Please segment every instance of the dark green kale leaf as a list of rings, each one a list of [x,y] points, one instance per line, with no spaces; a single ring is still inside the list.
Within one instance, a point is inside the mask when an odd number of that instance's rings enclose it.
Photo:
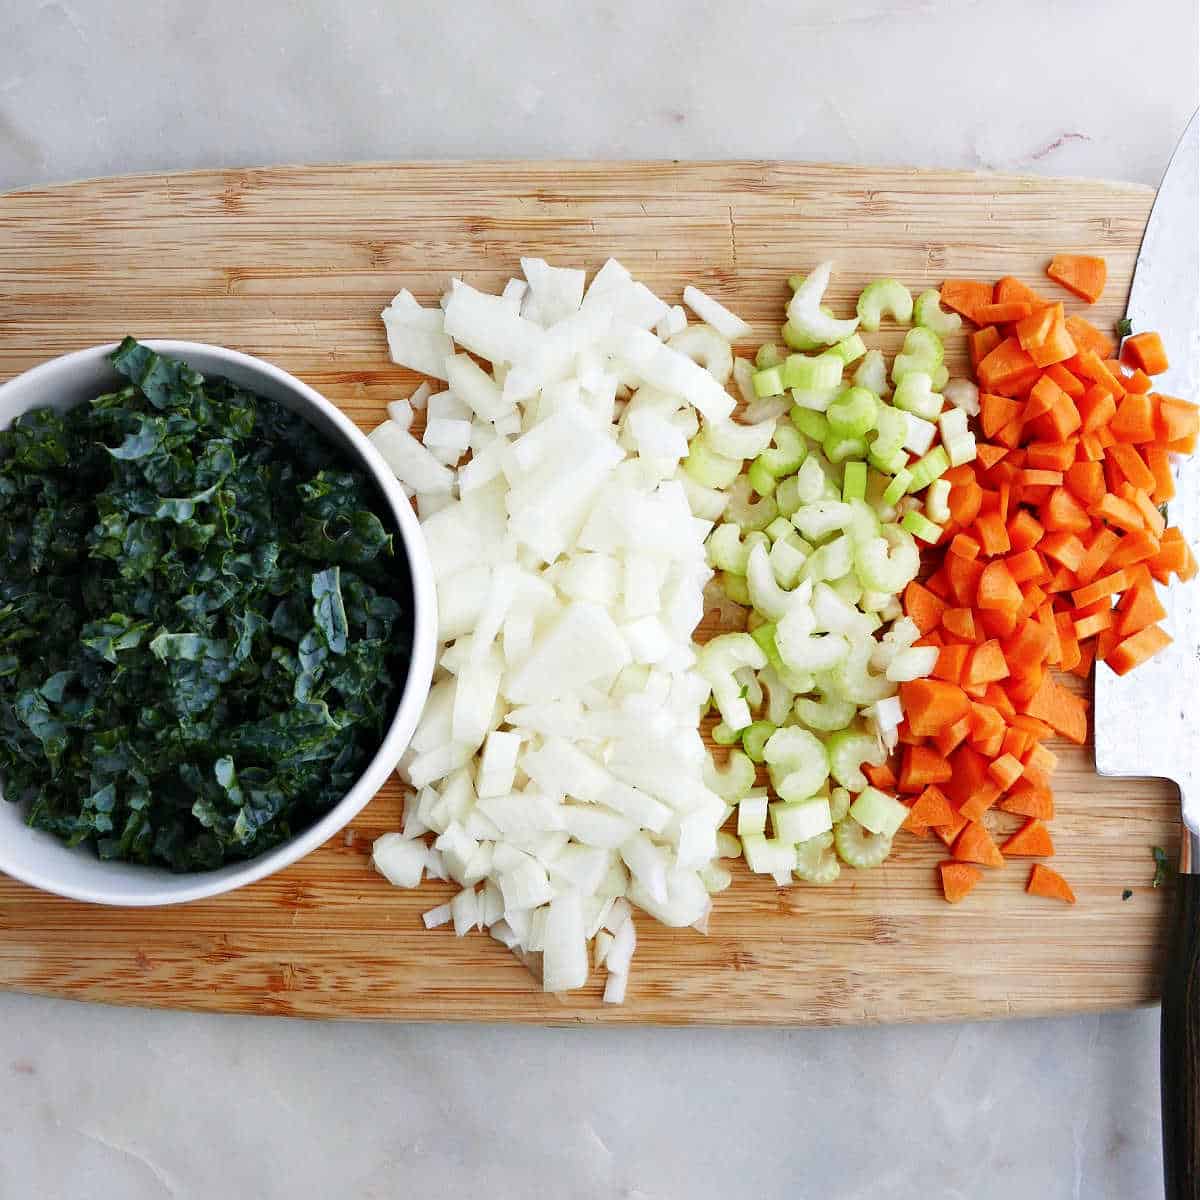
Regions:
[[[89,843],[101,857],[199,871],[255,856],[289,838],[334,804],[366,766],[391,718],[411,643],[411,587],[403,561],[396,559],[388,512],[369,480],[299,416],[220,377],[210,379],[127,338],[111,358],[130,384],[63,413],[48,409],[27,413],[0,435],[0,779],[6,799],[25,806],[28,822],[73,844]]]

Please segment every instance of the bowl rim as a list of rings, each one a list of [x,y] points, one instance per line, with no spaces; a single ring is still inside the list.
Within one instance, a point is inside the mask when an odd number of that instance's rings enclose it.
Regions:
[[[372,799],[394,769],[413,735],[430,688],[436,651],[437,609],[432,565],[417,516],[397,478],[365,434],[340,409],[304,381],[265,359],[215,344],[174,339],[146,338],[138,340],[153,350],[187,360],[188,353],[208,356],[268,379],[302,400],[301,416],[314,409],[338,431],[349,449],[375,481],[396,521],[409,569],[413,594],[413,645],[399,703],[377,751],[345,795],[313,825],[255,858],[205,872],[170,873],[165,867],[137,866],[158,887],[127,888],[116,875],[111,888],[88,886],[30,866],[13,847],[0,838],[0,872],[38,889],[73,900],[118,907],[157,907],[218,896],[262,879],[297,862],[346,826]],[[0,384],[0,420],[7,394],[49,376],[95,366],[118,346],[115,342],[73,351],[45,361]],[[59,842],[65,856],[72,850]]]

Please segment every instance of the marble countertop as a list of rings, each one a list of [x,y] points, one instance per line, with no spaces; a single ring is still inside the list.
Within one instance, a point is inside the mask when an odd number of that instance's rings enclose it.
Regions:
[[[133,1011],[0,994],[0,1199],[145,1200],[162,1196],[363,1200],[404,1195],[584,1198],[861,1198],[1141,1200],[1161,1196],[1156,1012],[992,1024],[804,1031],[540,1029],[321,1023]],[[1128,5],[1104,1],[824,0],[566,5],[539,0],[501,7],[482,0],[377,4],[332,0],[136,4],[128,0],[7,0],[0,50],[0,189],[139,170],[306,161],[435,157],[770,157],[1027,171],[1155,183],[1198,98],[1195,0],[1144,0],[1133,23]]]

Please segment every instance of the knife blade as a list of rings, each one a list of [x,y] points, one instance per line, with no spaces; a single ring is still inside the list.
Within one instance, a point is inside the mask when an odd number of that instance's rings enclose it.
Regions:
[[[1095,674],[1094,705],[1095,760],[1100,775],[1153,777],[1172,778],[1180,787],[1185,834],[1180,870],[1200,873],[1200,744],[1195,735],[1195,699],[1200,693],[1200,602],[1196,586],[1173,581],[1168,588],[1164,626],[1173,639],[1171,646],[1123,678],[1099,664]],[[1160,186],[1140,248],[1127,309],[1133,331],[1158,330],[1168,351],[1170,370],[1154,378],[1155,390],[1195,402],[1200,394],[1200,113],[1194,115],[1177,147]],[[1176,497],[1168,503],[1168,523],[1178,526],[1194,551],[1200,538],[1200,459],[1191,456],[1175,462]]]

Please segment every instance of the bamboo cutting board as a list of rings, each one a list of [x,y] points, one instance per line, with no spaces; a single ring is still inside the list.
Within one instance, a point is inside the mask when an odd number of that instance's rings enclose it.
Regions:
[[[1111,276],[1104,302],[1088,314],[1104,327],[1120,316],[1153,192],[1137,186],[964,174],[753,163],[720,164],[434,164],[241,170],[92,181],[0,197],[0,380],[63,352],[132,335],[214,342],[268,358],[303,378],[369,428],[418,381],[389,362],[378,311],[402,285],[430,302],[453,273],[492,289],[517,270],[522,253],[594,269],[613,254],[671,303],[693,281],[754,322],[757,340],[778,336],[787,274],[830,256],[838,261],[831,301],[841,313],[868,279],[887,272],[918,290],[951,275],[993,279],[1009,272],[1052,290],[1040,272],[1053,251],[1079,249],[1107,256]],[[889,863],[875,872],[845,871],[836,887],[782,889],[738,870],[733,887],[717,899],[708,937],[643,920],[626,1005],[600,1005],[601,978],[565,1003],[537,992],[524,969],[491,938],[422,930],[419,914],[451,894],[446,884],[401,893],[369,869],[371,839],[399,825],[401,790],[393,781],[342,835],[291,869],[227,897],[166,910],[106,910],[57,899],[0,878],[0,985],[19,990],[122,1003],[308,1016],[592,1022],[819,1024],[1023,1015],[1138,1005],[1156,1000],[1166,893],[1150,889],[1153,845],[1175,850],[1179,809],[1173,785],[1096,778],[1090,750],[1058,746],[1056,862],[1080,895],[1075,909],[1023,895],[1027,860],[990,874],[966,903],[952,908],[939,898],[934,869],[942,847],[901,834]]]

